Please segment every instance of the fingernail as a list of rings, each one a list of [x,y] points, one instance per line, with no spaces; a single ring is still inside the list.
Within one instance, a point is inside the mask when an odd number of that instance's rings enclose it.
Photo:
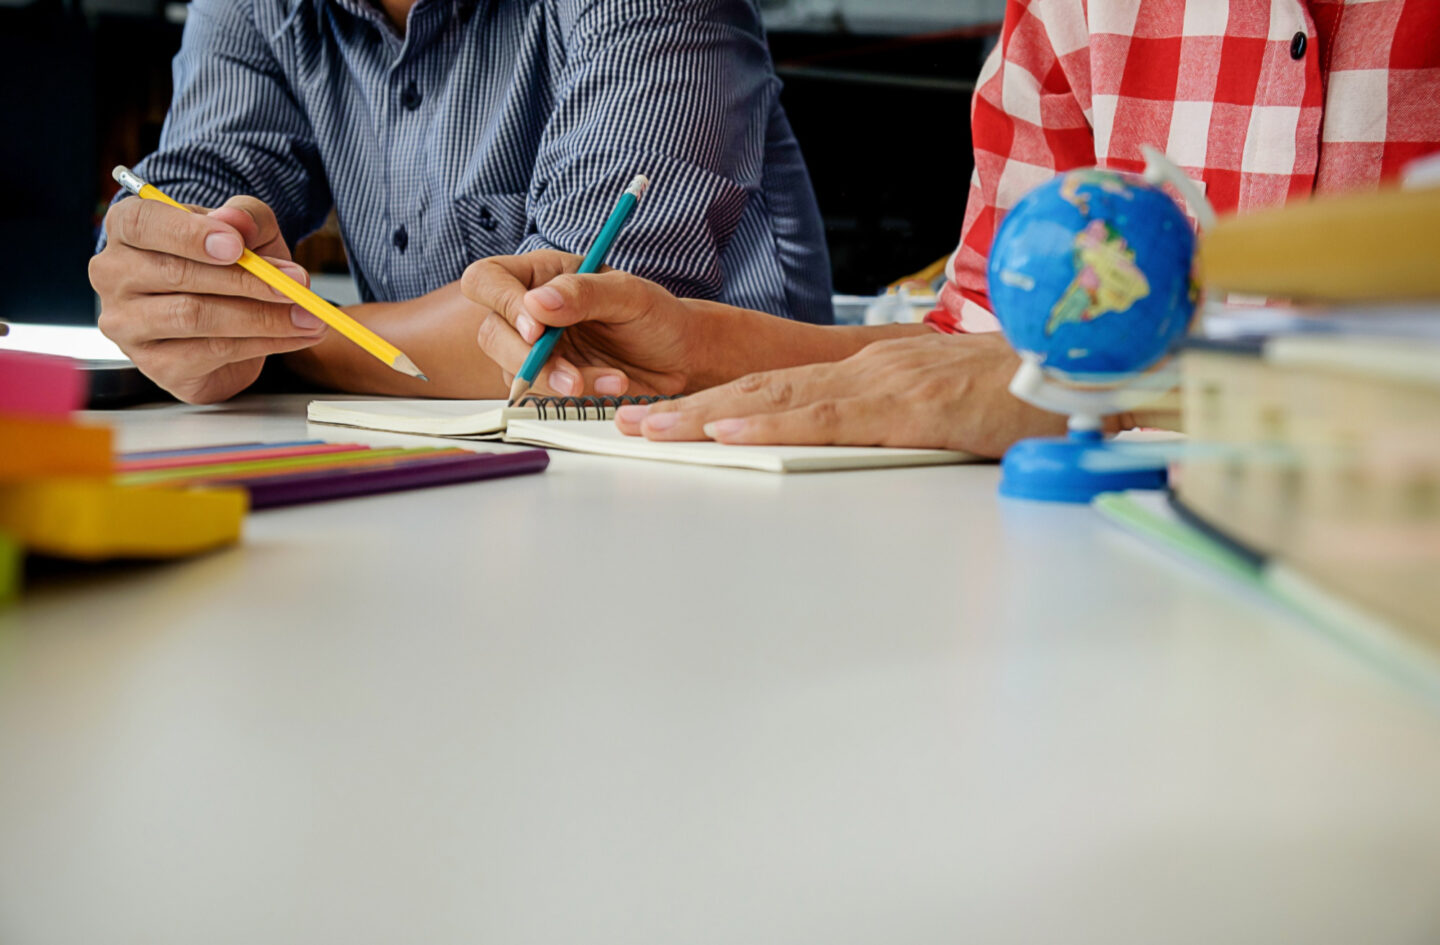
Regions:
[[[543,332],[538,322],[528,314],[522,313],[517,316],[516,323],[517,330],[523,339],[530,343],[535,342]]]
[[[526,295],[526,300],[532,300],[545,309],[553,311],[561,308],[564,303],[563,296],[554,288],[547,286],[543,286],[530,290]]]
[[[615,375],[605,375],[597,378],[594,385],[597,394],[612,396],[620,395],[624,389],[624,381],[622,377]]]
[[[324,322],[317,316],[298,305],[292,305],[290,311],[291,320],[295,327],[307,331],[316,331],[324,326]]]
[[[278,268],[293,280],[303,285],[308,285],[308,275],[303,268],[295,264],[283,264],[277,264]]]
[[[664,412],[650,415],[644,419],[643,425],[646,430],[659,432],[671,429],[679,422],[680,414],[673,412]]]
[[[616,419],[626,423],[639,425],[649,413],[650,409],[649,405],[628,405],[618,408],[616,415]]]
[[[308,285],[308,280],[303,269],[294,266],[281,263],[276,263],[277,268],[288,277],[302,285]],[[289,301],[289,297],[278,289],[272,286],[271,291],[278,298]]]
[[[204,245],[207,253],[214,259],[221,262],[231,263],[237,260],[243,251],[243,247],[239,239],[234,234],[219,232],[214,232],[205,238]]]
[[[713,439],[717,439],[738,434],[745,428],[747,421],[742,418],[734,418],[715,421],[705,424],[702,429],[705,435]]]
[[[577,388],[580,380],[572,374],[561,372],[554,372],[550,378],[550,386],[560,394],[570,396]]]

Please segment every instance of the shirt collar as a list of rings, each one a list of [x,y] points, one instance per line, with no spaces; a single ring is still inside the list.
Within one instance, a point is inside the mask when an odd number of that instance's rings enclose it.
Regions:
[[[334,4],[352,14],[391,27],[390,21],[382,8],[371,0],[329,0]],[[448,0],[454,14],[463,19],[471,14],[478,0]],[[419,0],[418,6],[429,2],[429,0]]]
[[[467,23],[479,0],[419,0],[412,9],[410,26],[416,35],[407,35],[394,25],[384,10],[373,0],[328,0],[350,15],[370,23],[379,31],[390,48],[400,55],[407,49],[420,48],[426,45],[442,22],[449,20]]]

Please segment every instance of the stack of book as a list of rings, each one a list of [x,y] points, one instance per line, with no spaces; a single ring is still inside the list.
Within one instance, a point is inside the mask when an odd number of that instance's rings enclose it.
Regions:
[[[1173,454],[1168,501],[1111,495],[1096,501],[1108,516],[1241,575],[1332,625],[1367,627],[1440,658],[1440,264],[1440,186],[1320,198],[1222,222],[1202,235],[1198,268],[1212,299],[1235,293],[1264,296],[1267,307],[1214,307],[1181,352],[1183,446]]]
[[[1289,328],[1247,336],[1190,341],[1182,355],[1182,407],[1190,443],[1172,469],[1172,503],[1182,518],[1224,540],[1289,583],[1297,593],[1307,583],[1314,594],[1440,644],[1440,454],[1440,310],[1417,309],[1391,315],[1350,311],[1307,316]]]
[[[0,601],[13,600],[19,592],[23,553],[87,561],[167,558],[202,552],[238,541],[249,503],[243,489],[138,488],[117,483],[111,429],[79,423],[72,413],[85,402],[85,380],[77,365],[68,359],[11,351],[0,351]]]

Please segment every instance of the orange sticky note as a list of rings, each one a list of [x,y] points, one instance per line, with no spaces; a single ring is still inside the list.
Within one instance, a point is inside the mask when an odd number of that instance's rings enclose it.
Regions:
[[[0,414],[0,482],[4,482],[59,475],[80,475],[109,476],[113,469],[112,431],[107,427],[83,426],[64,421]]]
[[[77,363],[68,358],[14,351],[0,350],[0,413],[62,418],[85,405],[87,382]]]

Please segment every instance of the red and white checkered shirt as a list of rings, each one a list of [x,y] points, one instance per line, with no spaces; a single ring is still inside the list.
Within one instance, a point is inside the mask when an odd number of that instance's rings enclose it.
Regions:
[[[1440,0],[1009,0],[1001,40],[982,70],[972,107],[975,168],[959,247],[950,260],[939,306],[926,320],[941,331],[984,331],[998,326],[990,311],[984,271],[990,244],[1003,215],[1030,189],[1071,168],[1094,166],[1137,172],[1143,170],[1142,144],[1161,148],[1198,183],[1218,213],[1250,211],[1316,192],[1374,187],[1410,160],[1440,148]]]

